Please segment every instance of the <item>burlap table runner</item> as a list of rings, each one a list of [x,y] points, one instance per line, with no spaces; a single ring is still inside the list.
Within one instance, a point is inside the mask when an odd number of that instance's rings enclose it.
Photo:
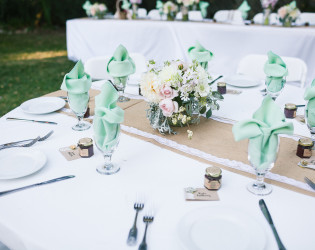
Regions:
[[[125,110],[125,118],[124,125],[161,137],[174,141],[178,143],[204,152],[215,156],[221,158],[242,162],[249,165],[247,149],[248,143],[246,140],[239,142],[235,142],[232,132],[232,125],[220,122],[210,119],[208,120],[202,117],[199,125],[193,125],[189,127],[194,133],[192,140],[187,139],[187,127],[181,128],[175,128],[175,131],[179,133],[175,135],[162,135],[157,131],[153,130],[147,119],[145,110],[148,109],[148,104],[142,100],[131,100],[130,102],[122,103],[118,105]],[[301,159],[296,156],[297,142],[291,138],[280,138],[280,147],[277,160],[274,167],[270,172],[293,179],[304,183],[305,176],[314,181],[315,181],[315,171],[310,169],[301,168],[296,165]],[[236,173],[246,176],[255,178],[255,175],[235,169],[228,166],[210,162],[202,158],[188,154],[176,149],[168,147],[157,142],[153,139],[136,135],[132,133],[124,132],[125,133],[161,146],[178,153],[208,164],[212,164]],[[272,180],[266,178],[266,182],[294,191],[315,197],[315,192],[305,190],[289,184],[278,181]],[[96,90],[90,90],[90,102],[89,106],[91,110],[91,115],[94,115],[94,97],[100,92]],[[48,94],[47,96],[65,96],[65,91],[59,91]],[[70,115],[67,112],[65,114]]]

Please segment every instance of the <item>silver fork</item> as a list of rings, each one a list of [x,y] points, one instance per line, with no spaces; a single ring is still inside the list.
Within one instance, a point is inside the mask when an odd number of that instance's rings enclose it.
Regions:
[[[133,226],[132,227],[129,232],[127,241],[127,245],[132,246],[136,245],[137,239],[137,231],[138,231],[136,226],[138,214],[138,212],[142,210],[144,206],[144,203],[137,203],[137,201],[134,205],[134,209],[136,210],[136,213]]]
[[[0,145],[0,149],[2,149],[2,147],[5,147],[10,146],[14,144],[24,143],[33,141],[35,139],[26,139],[28,140],[24,140],[13,142],[7,143]],[[43,137],[39,137],[38,141],[43,141],[50,137],[53,133],[54,131],[52,130],[44,136]]]
[[[34,139],[28,143],[24,144],[15,144],[7,146],[0,147],[0,150],[14,147],[29,147],[35,144],[40,138],[39,135],[38,137]]]
[[[147,232],[148,225],[153,222],[154,218],[153,215],[148,215],[143,217],[143,222],[146,224],[144,236],[142,241],[140,245],[139,246],[138,250],[147,250],[146,236]]]

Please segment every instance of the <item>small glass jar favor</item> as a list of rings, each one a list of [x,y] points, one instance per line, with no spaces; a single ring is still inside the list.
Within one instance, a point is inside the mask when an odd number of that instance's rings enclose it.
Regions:
[[[224,82],[218,82],[217,85],[217,90],[220,94],[224,95],[222,94],[226,94],[226,83]]]
[[[310,158],[312,155],[313,141],[311,139],[307,138],[303,139],[299,139],[298,144],[297,151],[296,155],[301,158]]]
[[[286,118],[287,118],[291,119],[296,117],[297,108],[295,104],[290,103],[286,103],[288,104],[285,104],[284,113]]]
[[[82,158],[88,158],[94,155],[93,146],[93,140],[90,138],[83,138],[79,140],[78,145],[79,149],[79,153]]]
[[[204,182],[204,186],[209,190],[218,190],[221,186],[222,172],[220,168],[212,166],[213,167],[208,167],[206,170]]]

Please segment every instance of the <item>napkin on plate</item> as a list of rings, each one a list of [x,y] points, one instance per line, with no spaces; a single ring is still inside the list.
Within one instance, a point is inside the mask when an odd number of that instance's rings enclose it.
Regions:
[[[304,95],[304,99],[308,101],[305,112],[305,114],[307,118],[308,123],[311,127],[315,127],[315,79],[314,79],[310,87],[307,88]]]
[[[199,3],[199,7],[201,12],[202,17],[205,18],[207,17],[207,8],[208,10],[209,3],[204,1],[200,1]]]
[[[157,0],[156,3],[156,9],[160,10],[163,9],[163,2],[159,0]]]
[[[113,56],[112,57],[109,61],[107,66],[107,70],[108,74],[112,76],[114,80],[119,79],[119,82],[121,82],[125,84],[128,77],[130,75],[135,73],[136,69],[135,63],[129,55],[127,50],[124,46],[120,45],[119,45],[115,51]]]
[[[251,9],[251,8],[246,0],[245,1],[244,0],[240,6],[239,6],[238,10],[242,12],[242,16],[244,20],[246,20],[248,16],[248,11],[252,10]]]
[[[95,141],[97,145],[100,149],[104,151],[109,150],[114,147],[117,142],[119,136],[120,128],[120,123],[122,123],[124,119],[124,112],[121,108],[116,105],[117,100],[119,95],[111,83],[107,81],[107,82],[103,84],[100,94],[95,97],[95,112],[93,125],[94,131]]]
[[[267,89],[271,92],[279,92],[284,86],[283,77],[287,76],[288,75],[288,71],[286,65],[281,58],[277,55],[270,51],[268,53],[268,60],[265,64],[264,67],[264,71],[266,75],[266,83]]]
[[[81,60],[79,60],[71,71],[65,75],[61,87],[61,89],[67,91],[71,107],[71,108],[74,112],[79,113],[85,112],[85,111],[89,98],[88,92],[90,88],[92,83],[90,75],[84,72],[84,68],[83,64]]]
[[[232,129],[236,142],[247,138],[251,140],[249,151],[251,152],[249,156],[252,164],[256,167],[261,170],[267,169],[273,161],[277,155],[278,141],[278,134],[293,134],[293,124],[291,123],[285,122],[285,117],[283,112],[275,103],[270,96],[264,97],[264,99],[260,108],[253,114],[253,118],[248,120],[241,121],[235,124]]]
[[[208,60],[209,62],[212,58],[213,57],[213,53],[208,50],[207,50],[197,41],[195,46],[193,46],[188,49],[188,53],[191,59],[194,60],[198,61],[202,67],[206,70],[208,69]]]

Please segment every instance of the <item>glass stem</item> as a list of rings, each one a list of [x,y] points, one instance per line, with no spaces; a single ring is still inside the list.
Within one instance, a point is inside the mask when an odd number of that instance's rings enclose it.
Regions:
[[[265,187],[264,181],[265,175],[265,173],[257,173],[255,185],[257,188],[261,189]]]
[[[112,168],[111,160],[112,156],[112,154],[107,154],[105,155],[104,156],[105,163],[104,167],[108,170]]]
[[[78,126],[81,127],[83,122],[82,123],[83,117],[84,116],[80,116],[76,117],[78,118]]]

